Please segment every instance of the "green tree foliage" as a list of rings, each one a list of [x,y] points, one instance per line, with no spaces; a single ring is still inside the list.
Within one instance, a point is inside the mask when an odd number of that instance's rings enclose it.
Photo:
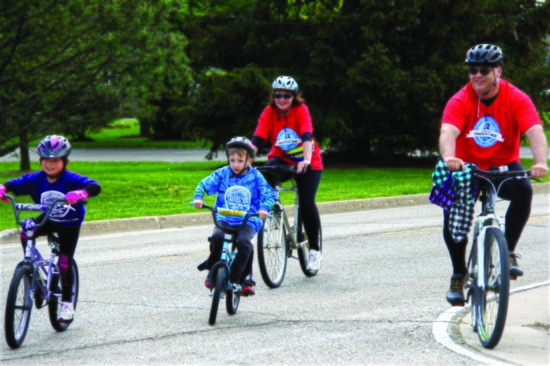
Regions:
[[[137,110],[143,99],[151,100],[167,89],[166,82],[185,72],[184,42],[181,33],[170,33],[172,14],[180,5],[170,0],[143,1],[134,0],[3,0],[0,5],[0,156],[20,146],[23,155],[27,150],[25,145],[28,140],[52,133],[62,133],[81,139],[90,128],[104,125],[118,115],[125,114],[129,99]],[[142,107],[139,111],[146,115],[151,114],[151,108]],[[28,169],[28,161],[22,156],[22,170]]]
[[[390,162],[412,151],[436,151],[440,117],[446,101],[469,80],[463,64],[467,48],[479,43],[494,43],[502,46],[505,56],[504,76],[530,94],[539,108],[544,108],[541,80],[548,79],[548,67],[543,67],[544,38],[550,33],[550,3],[531,0],[407,0],[387,1],[365,0],[299,0],[223,1],[188,1],[181,26],[189,41],[187,50],[194,73],[194,83],[185,97],[177,102],[179,110],[188,111],[178,122],[180,126],[192,127],[196,136],[210,138],[216,141],[214,148],[234,134],[251,135],[269,92],[271,82],[278,74],[291,75],[297,80],[313,116],[316,137],[327,147],[345,152],[348,159],[363,161],[382,158]]]

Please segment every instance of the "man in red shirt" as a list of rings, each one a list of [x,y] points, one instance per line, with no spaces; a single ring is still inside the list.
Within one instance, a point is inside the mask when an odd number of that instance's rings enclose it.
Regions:
[[[539,116],[530,98],[522,91],[507,81],[501,78],[503,66],[503,52],[497,45],[481,44],[473,47],[467,51],[466,64],[469,68],[470,82],[449,100],[443,114],[439,140],[440,154],[450,171],[465,169],[465,162],[472,163],[485,170],[492,166],[508,166],[508,170],[523,170],[519,160],[520,137],[522,132],[528,137],[535,162],[530,169],[531,177],[539,178],[548,175],[547,154],[547,142]],[[508,243],[510,255],[510,275],[512,279],[524,275],[517,263],[517,256],[514,252],[524,227],[529,217],[533,192],[529,180],[512,180],[505,183],[499,193],[500,197],[510,201],[506,216],[505,235]],[[449,228],[449,211],[444,211],[443,235],[451,258],[453,269],[450,288],[447,294],[447,301],[453,305],[464,305],[463,287],[468,275],[465,261],[467,238],[458,243],[453,240]]]

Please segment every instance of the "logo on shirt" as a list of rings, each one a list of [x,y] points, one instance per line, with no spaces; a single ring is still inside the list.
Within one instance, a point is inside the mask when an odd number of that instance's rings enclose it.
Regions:
[[[251,201],[251,194],[250,190],[243,186],[232,186],[227,189],[224,196],[227,208],[233,210],[248,211],[250,207]]]
[[[294,149],[302,142],[298,135],[294,130],[288,128],[284,128],[279,132],[277,136],[275,145],[281,148],[282,150],[287,151]]]
[[[501,133],[500,128],[498,124],[495,119],[489,116],[484,116],[478,120],[475,124],[473,128],[466,137],[469,138],[473,138],[475,143],[479,146],[485,148],[491,147],[498,142],[503,142],[504,140]]]
[[[40,200],[41,204],[49,205],[52,202],[58,199],[64,199],[65,195],[58,191],[46,191],[41,194],[41,198]],[[59,202],[53,209],[50,217],[54,222],[56,218],[62,218],[66,216],[72,208],[69,206],[65,207],[64,202]]]

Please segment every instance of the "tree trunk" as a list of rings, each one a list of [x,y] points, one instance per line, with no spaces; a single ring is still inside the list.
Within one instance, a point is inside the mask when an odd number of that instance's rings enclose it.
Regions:
[[[20,151],[20,170],[23,171],[30,171],[30,164],[29,147],[29,143],[27,133],[25,128],[21,132],[20,137],[20,141],[19,145]]]

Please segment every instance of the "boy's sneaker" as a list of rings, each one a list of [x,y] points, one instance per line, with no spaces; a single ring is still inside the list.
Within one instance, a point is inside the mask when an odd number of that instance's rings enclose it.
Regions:
[[[68,302],[61,302],[60,305],[58,315],[58,320],[59,322],[68,323],[72,322],[74,315],[74,311],[72,303]]]
[[[467,273],[463,275],[459,275],[455,274],[451,276],[450,287],[446,294],[446,298],[449,303],[453,306],[464,306],[465,300],[463,290],[466,283],[470,275]]]
[[[309,253],[308,263],[307,266],[307,270],[314,271],[318,271],[320,268],[320,264],[322,259],[322,255],[320,251],[312,250],[310,250]]]
[[[210,289],[210,278],[208,275],[205,280],[204,284],[207,289]]]
[[[248,279],[243,283],[241,291],[237,294],[240,296],[245,296],[243,297],[251,296],[255,295],[255,289],[254,287],[256,283],[251,279]]]
[[[518,259],[522,257],[520,255],[513,252],[512,252],[510,253],[509,254],[509,271],[510,279],[512,280],[516,280],[518,276],[519,277],[524,275],[523,271],[519,268]]]

